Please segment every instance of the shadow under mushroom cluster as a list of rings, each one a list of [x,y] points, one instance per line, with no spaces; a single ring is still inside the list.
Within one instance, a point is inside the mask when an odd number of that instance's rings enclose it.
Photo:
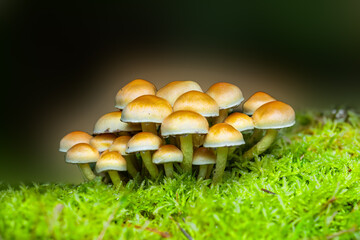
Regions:
[[[115,99],[117,111],[108,113],[99,118],[94,127],[93,135],[80,131],[75,131],[68,134],[60,141],[60,152],[66,152],[65,162],[77,164],[86,179],[91,180],[95,178],[96,174],[107,173],[114,185],[120,185],[126,178],[146,177],[157,179],[161,171],[165,172],[166,177],[173,177],[175,171],[183,173],[191,173],[196,172],[198,178],[212,178],[212,185],[221,182],[229,155],[238,147],[246,143],[247,148],[239,159],[250,160],[268,149],[275,140],[279,129],[292,126],[295,122],[295,113],[292,107],[263,92],[256,92],[242,105],[243,113],[231,111],[242,103],[244,99],[241,90],[233,84],[222,82],[212,85],[205,93],[195,81],[173,81],[157,91],[155,86],[146,80],[138,79],[132,81],[119,90]],[[248,138],[242,137],[244,132],[250,133]]]

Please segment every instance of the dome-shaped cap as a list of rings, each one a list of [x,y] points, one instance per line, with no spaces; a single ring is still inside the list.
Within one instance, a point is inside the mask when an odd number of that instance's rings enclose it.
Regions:
[[[203,146],[211,148],[224,147],[237,146],[241,145],[245,143],[242,134],[233,127],[230,125],[226,123],[220,123],[213,125],[209,130],[209,131],[207,135],[206,134],[205,140]]]
[[[144,95],[155,95],[156,91],[156,87],[151,83],[145,80],[141,79],[135,79],[126,85],[121,89],[118,92],[115,99],[115,107],[119,109],[124,109],[128,103],[129,103],[138,97]]]
[[[119,153],[124,156],[129,154],[125,152],[127,151],[126,150],[127,144],[131,138],[131,136],[121,136],[117,138],[113,141],[113,142],[111,146],[109,147],[109,151],[114,151],[119,152]]]
[[[106,171],[112,170],[117,171],[125,171],[127,170],[127,166],[126,161],[123,156],[122,157],[120,153],[113,151],[109,151],[109,152],[102,154],[96,164],[96,171],[99,173]]]
[[[278,101],[274,101],[265,104],[258,108],[253,115],[253,120],[256,128],[261,129],[276,129],[288,127],[295,125],[295,112],[293,108],[289,105],[285,103]]]
[[[131,138],[127,144],[126,154],[127,153],[131,153],[145,151],[158,150],[162,143],[162,139],[158,136],[152,133],[148,132],[140,132],[135,135]]]
[[[218,82],[220,83],[216,83],[210,87],[206,93],[215,100],[218,104],[220,109],[227,109],[235,107],[239,105],[244,99],[243,95],[239,87],[236,86],[232,84],[224,82]]]
[[[85,132],[79,131],[75,131],[68,134],[61,139],[60,144],[59,151],[62,152],[66,152],[73,146],[79,143],[89,143],[89,142],[92,137],[91,135]]]
[[[90,141],[90,145],[94,147],[100,152],[102,152],[108,149],[113,142],[116,138],[117,137],[113,134],[108,133],[106,134],[101,134],[93,137]]]
[[[216,156],[213,151],[209,149],[204,147],[201,147],[197,149],[194,154],[192,164],[195,165],[202,165],[215,164],[216,162]]]
[[[214,117],[219,116],[219,106],[215,100],[205,93],[204,93],[197,91],[190,91],[181,95],[175,102],[173,106],[174,111],[177,111],[184,110],[196,112],[200,114],[205,117]]]
[[[173,162],[182,162],[183,160],[183,154],[181,150],[179,150],[176,146],[172,145],[163,145],[154,153],[152,159],[153,163],[157,164],[161,164]]]
[[[244,131],[252,129],[254,129],[254,124],[252,118],[245,114],[243,113],[235,112],[231,114],[223,121],[226,123],[232,126],[239,131]]]
[[[193,81],[174,81],[169,83],[157,91],[156,96],[166,99],[173,107],[174,103],[178,97],[187,92],[192,91],[196,91],[203,92],[199,84]]]
[[[276,101],[276,99],[264,92],[257,92],[251,96],[243,105],[243,112],[248,115],[252,115],[256,110],[257,109],[264,104],[272,101]]]
[[[69,163],[77,163],[82,164],[95,162],[98,160],[99,156],[99,152],[93,147],[86,143],[81,143],[77,144],[72,147],[67,151],[65,161]]]
[[[172,108],[170,104],[164,99],[153,95],[145,95],[137,98],[126,106],[122,113],[121,121],[125,122],[140,123],[162,123],[163,119],[172,113]]]
[[[127,123],[120,121],[121,117],[121,111],[117,111],[115,112],[111,112],[106,114],[99,118],[95,125],[94,130],[94,134],[111,133],[124,132],[141,131],[141,124]]]
[[[205,134],[208,132],[209,126],[208,122],[205,117],[195,112],[189,111],[176,111],[171,114],[166,118],[164,120],[161,126],[161,135],[165,137],[170,136],[176,135],[197,134]]]

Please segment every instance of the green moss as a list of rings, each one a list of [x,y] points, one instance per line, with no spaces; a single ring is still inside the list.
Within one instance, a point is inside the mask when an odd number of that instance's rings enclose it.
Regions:
[[[109,185],[102,184],[99,179],[79,185],[45,184],[22,185],[13,188],[5,184],[0,185],[0,239],[96,239],[103,231],[105,239],[161,239],[161,236],[150,229],[171,233],[174,239],[187,239],[179,227],[195,239],[323,239],[328,238],[355,239],[360,237],[360,120],[358,115],[349,112],[346,117],[338,119],[331,116],[307,113],[299,115],[297,126],[280,133],[281,138],[264,154],[252,161],[238,163],[239,151],[233,154],[223,178],[223,183],[209,188],[210,180],[196,180],[194,176],[175,174],[174,179],[166,178],[155,183],[148,180],[141,183],[130,181],[124,190],[116,190]]]

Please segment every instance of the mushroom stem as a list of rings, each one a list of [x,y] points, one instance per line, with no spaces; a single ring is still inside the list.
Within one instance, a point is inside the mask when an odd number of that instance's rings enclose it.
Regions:
[[[205,179],[206,177],[208,166],[209,165],[200,165],[199,167],[199,171],[197,179],[199,180],[200,179]]]
[[[89,164],[87,163],[83,164],[78,164],[79,167],[83,175],[86,179],[91,181],[92,180],[96,177],[96,176],[91,169]]]
[[[214,165],[215,164],[209,164],[207,169],[206,178],[207,180],[209,178],[212,172]]]
[[[166,176],[170,178],[174,177],[173,176],[173,163],[164,163],[164,167]]]
[[[112,181],[114,186],[119,187],[120,187],[122,182],[118,172],[114,170],[109,170],[108,173]]]
[[[265,136],[256,144],[251,148],[243,154],[243,160],[250,160],[256,156],[260,155],[262,153],[267,150],[276,139],[278,132],[278,130],[272,129],[268,129],[266,132]]]
[[[220,109],[219,112],[219,116],[215,117],[214,122],[213,124],[222,123],[228,115],[229,110],[227,109]]]
[[[142,131],[145,132],[149,132],[154,134],[157,135],[157,133],[156,124],[154,123],[141,123]]]
[[[144,152],[140,152],[142,158],[146,168],[149,172],[152,178],[154,179],[158,176],[159,172],[157,167],[152,161],[152,159],[150,151],[142,151]]]
[[[192,170],[192,164],[193,152],[193,148],[192,135],[188,134],[189,135],[184,135],[180,136],[181,148],[184,158],[183,157],[182,168],[183,168],[185,172],[191,172]]]
[[[221,182],[224,171],[226,166],[228,150],[228,147],[219,147],[217,150],[216,167],[214,172],[212,184],[215,185]]]
[[[133,158],[132,160],[131,155],[127,155],[125,156],[124,157],[126,161],[127,169],[127,170],[132,177],[134,178],[136,177],[138,172],[135,166],[134,165]]]
[[[262,138],[263,132],[261,129],[254,129],[253,134],[252,134],[247,142],[247,145],[251,147],[256,143]]]

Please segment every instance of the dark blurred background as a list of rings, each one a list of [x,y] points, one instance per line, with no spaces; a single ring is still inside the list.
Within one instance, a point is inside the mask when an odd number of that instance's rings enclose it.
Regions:
[[[278,99],[288,102],[298,110],[307,109],[327,109],[338,106],[359,107],[360,22],[359,1],[317,1],[297,3],[291,2],[282,3],[272,2],[263,3],[246,1],[183,1],[178,3],[154,1],[86,1],[4,1],[0,1],[0,38],[2,124],[0,181],[11,182],[47,181],[77,182],[81,180],[77,167],[63,163],[63,155],[57,151],[60,139],[67,133],[74,130],[92,131],[93,125],[102,114],[114,110],[114,97],[118,90],[128,82],[136,78],[143,78],[152,82],[159,88],[174,80],[197,80],[204,90],[217,81],[226,81],[239,85],[247,99],[255,91],[266,91]]]

